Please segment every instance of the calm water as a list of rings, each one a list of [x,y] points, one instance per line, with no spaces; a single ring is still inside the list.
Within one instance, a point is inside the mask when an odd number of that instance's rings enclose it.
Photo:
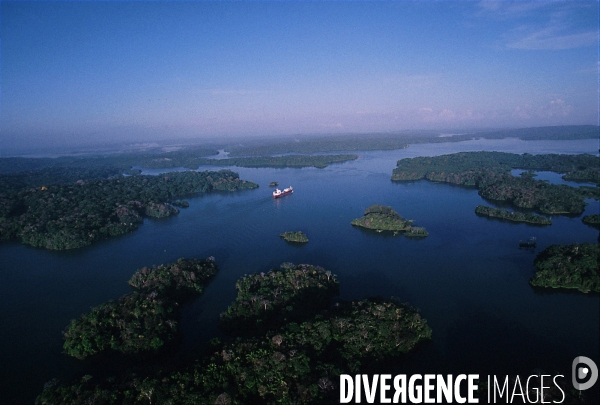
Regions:
[[[433,330],[433,340],[398,367],[406,372],[505,374],[527,373],[536,368],[569,376],[572,359],[582,354],[600,363],[600,298],[596,295],[534,290],[529,285],[535,254],[548,245],[596,241],[599,232],[581,223],[581,218],[554,217],[552,227],[536,227],[480,218],[473,213],[476,206],[487,203],[473,190],[422,181],[396,184],[389,180],[398,158],[478,150],[539,153],[596,153],[598,141],[559,141],[530,142],[508,139],[414,146],[396,151],[360,153],[361,159],[323,169],[236,169],[242,178],[257,182],[261,188],[242,192],[213,194],[189,199],[190,207],[172,219],[147,221],[134,233],[74,251],[51,252],[14,243],[0,244],[0,403],[32,402],[47,381],[55,377],[65,380],[79,372],[92,372],[89,363],[72,360],[61,354],[61,332],[68,322],[96,305],[130,291],[126,280],[140,267],[175,261],[178,257],[215,257],[221,269],[202,297],[184,310],[182,352],[192,352],[219,333],[216,324],[219,315],[235,297],[234,280],[247,273],[265,271],[286,261],[317,264],[338,274],[343,299],[358,299],[369,296],[394,296],[419,308]],[[364,209],[374,203],[389,205],[405,217],[428,229],[430,237],[420,240],[369,233],[352,227],[349,221],[362,215]],[[300,247],[286,244],[278,235],[287,230],[303,230],[311,241]],[[295,194],[275,201],[270,197],[269,181],[279,181],[281,186],[294,185]],[[539,240],[536,252],[518,249],[518,241],[534,235]],[[599,203],[590,199],[586,214],[599,213]]]

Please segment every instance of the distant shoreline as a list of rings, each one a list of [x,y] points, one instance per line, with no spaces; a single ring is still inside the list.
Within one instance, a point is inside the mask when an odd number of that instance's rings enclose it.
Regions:
[[[504,129],[446,130],[448,129],[403,131],[384,133],[315,134],[297,135],[290,135],[278,137],[245,137],[220,139],[210,138],[203,139],[193,138],[174,141],[131,142],[76,146],[69,151],[61,152],[56,148],[52,148],[24,151],[15,150],[0,158],[72,158],[144,153],[155,154],[171,153],[195,149],[212,150],[211,157],[219,159],[224,155],[232,157],[302,153],[350,152],[360,150],[386,150],[401,149],[413,144],[448,142],[457,142],[481,138],[490,139],[516,138],[524,140],[554,140],[597,139],[600,132],[600,127],[593,125],[572,125],[570,126],[556,126]],[[6,146],[4,146],[3,156],[6,152]],[[262,153],[249,153],[253,151]]]

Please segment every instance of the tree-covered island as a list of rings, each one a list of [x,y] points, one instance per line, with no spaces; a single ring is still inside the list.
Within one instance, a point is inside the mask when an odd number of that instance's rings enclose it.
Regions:
[[[351,225],[379,231],[388,231],[396,233],[402,233],[406,236],[413,237],[424,237],[428,236],[428,232],[424,228],[412,226],[413,220],[407,220],[403,218],[394,210],[391,207],[375,204],[365,209],[363,217],[352,220]]]
[[[534,179],[532,176],[511,176],[510,169],[543,170],[552,171],[569,175],[579,175],[587,181],[597,183],[600,177],[600,158],[592,155],[545,155],[515,154],[496,152],[465,152],[448,155],[400,159],[392,175],[392,181],[411,181],[423,179],[477,188],[480,195],[486,199],[505,202],[517,207],[531,209],[547,215],[559,214],[578,215],[583,213],[586,204],[584,198],[600,198],[600,192],[597,187],[583,187],[576,188],[565,185],[556,185]]]
[[[295,265],[291,263],[283,263],[280,268],[243,277],[236,282],[237,296],[235,302],[220,316],[220,328],[231,333],[255,333],[281,326],[287,321],[303,319],[316,314],[321,310],[328,307],[331,298],[339,294],[339,282],[336,276],[320,267],[306,264]]]
[[[584,244],[561,245],[553,245],[547,248],[538,255],[534,262],[536,269],[536,274],[531,278],[530,283],[533,286],[540,287],[563,288],[576,289],[584,293],[593,292],[600,292],[600,272],[598,260],[600,253],[600,245],[596,243],[582,243]]]
[[[56,381],[49,382],[36,400],[37,405],[98,403],[107,404],[226,404],[325,404],[335,402],[339,397],[339,375],[345,373],[360,373],[382,360],[399,360],[419,343],[431,338],[431,329],[415,308],[392,300],[372,299],[331,304],[331,298],[337,294],[338,282],[336,276],[315,265],[284,263],[281,268],[244,277],[237,282],[238,298],[221,317],[222,322],[231,323],[231,328],[225,328],[232,336],[223,340],[214,339],[202,357],[189,360],[187,365],[145,365],[121,375],[105,378],[86,375],[68,385],[61,385]],[[235,326],[236,321],[259,328]]]
[[[287,231],[279,235],[282,238],[287,242],[296,243],[306,243],[309,241],[307,237],[303,232],[299,231]]]
[[[582,218],[582,222],[587,225],[600,229],[600,214],[590,214],[592,215],[587,215]]]
[[[89,245],[96,241],[134,231],[142,222],[144,216],[158,218],[171,216],[180,212],[168,202],[174,201],[176,197],[216,191],[230,191],[257,188],[257,184],[240,179],[237,173],[227,170],[222,170],[217,172],[196,172],[192,171],[167,173],[156,176],[120,176],[109,179],[80,180],[70,184],[60,184],[0,192],[0,240],[18,239],[24,244],[54,250],[60,250],[78,248]]]
[[[213,258],[202,260],[181,258],[175,263],[148,268],[139,269],[128,282],[135,291],[123,296],[116,301],[111,301],[94,308],[90,312],[71,322],[64,333],[64,351],[68,355],[81,359],[110,349],[127,354],[135,354],[146,351],[155,351],[174,338],[177,332],[180,304],[201,294],[205,285],[218,271]]]
[[[513,222],[523,222],[538,225],[550,225],[553,223],[549,218],[531,213],[525,213],[496,208],[480,205],[475,208],[475,213],[480,216],[484,216],[490,218],[496,218]]]

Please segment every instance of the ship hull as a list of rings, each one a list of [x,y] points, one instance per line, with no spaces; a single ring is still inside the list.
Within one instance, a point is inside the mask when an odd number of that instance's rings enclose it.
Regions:
[[[293,193],[293,189],[292,191],[285,191],[277,195],[273,195],[273,198],[278,199],[276,198],[280,198],[282,197]]]

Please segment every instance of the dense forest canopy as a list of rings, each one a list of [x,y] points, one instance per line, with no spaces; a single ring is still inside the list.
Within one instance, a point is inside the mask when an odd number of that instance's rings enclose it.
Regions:
[[[505,202],[517,207],[535,210],[543,214],[565,214],[578,215],[583,213],[586,204],[584,198],[599,198],[600,194],[597,187],[583,186],[576,188],[565,185],[555,185],[536,180],[531,176],[511,176],[510,169],[543,170],[566,174],[562,177],[599,184],[600,178],[600,158],[592,155],[566,155],[550,154],[546,155],[516,154],[497,152],[464,152],[448,155],[400,159],[392,174],[392,181],[413,181],[423,179],[477,188],[481,196],[489,200]]]
[[[582,292],[600,292],[600,270],[599,265],[600,249],[600,245],[596,243],[582,243],[584,244],[560,245],[553,245],[548,247],[537,256],[534,262],[536,269],[536,273],[530,280],[531,285],[538,287],[576,289]]]
[[[386,231],[390,232],[394,232],[394,235],[401,233],[406,236],[413,237],[425,237],[429,235],[425,228],[412,226],[413,220],[406,220],[391,207],[377,204],[373,204],[364,211],[363,217],[357,218],[352,221],[351,225],[373,230],[380,232]]]
[[[52,185],[73,183],[79,180],[108,179],[122,175],[140,175],[140,168],[162,169],[185,168],[195,170],[203,166],[271,167],[276,168],[290,167],[294,168],[309,167],[325,168],[329,165],[357,159],[358,155],[326,155],[304,156],[299,155],[255,157],[220,159],[190,156],[190,153],[173,152],[167,155],[145,156],[124,158],[119,156],[115,157],[95,158],[34,159],[16,158],[0,159],[0,190],[14,190],[27,187],[36,187]]]
[[[128,282],[135,291],[123,296],[116,301],[111,301],[94,308],[89,313],[71,321],[64,334],[64,350],[65,354],[81,359],[109,350],[130,354],[135,354],[147,351],[156,351],[175,337],[178,329],[180,304],[201,294],[205,285],[219,271],[213,258],[203,260],[183,258],[174,263],[139,269]]]
[[[282,268],[243,277],[236,284],[238,297],[221,317],[221,325],[231,336],[222,340],[215,338],[200,357],[175,366],[157,363],[149,368],[148,361],[128,372],[114,370],[121,375],[105,378],[86,374],[79,380],[63,386],[52,380],[36,400],[38,405],[99,403],[106,404],[197,404],[201,403],[234,404],[262,403],[267,404],[308,404],[331,403],[337,400],[339,375],[360,372],[382,360],[401,361],[403,356],[418,344],[431,338],[431,330],[416,309],[392,300],[370,299],[352,302],[340,301],[331,306],[331,300],[338,290],[337,276],[319,267],[307,264],[283,263]],[[179,260],[178,264],[159,266],[166,275],[138,293],[165,293],[153,288],[167,284],[175,275],[174,269],[183,266]],[[142,269],[131,279],[144,283],[156,269]],[[106,312],[96,318],[97,323],[110,323],[113,318]],[[129,317],[126,324],[135,324],[135,317]],[[145,352],[152,356],[156,350],[151,347]],[[89,329],[83,333],[87,338],[91,333]],[[186,276],[185,286],[190,283]]]
[[[509,211],[505,209],[501,209],[480,205],[476,207],[475,211],[477,215],[511,221],[512,222],[523,222],[538,225],[551,225],[552,221],[548,218],[531,213],[525,213],[513,211]]]
[[[255,184],[241,179],[237,173],[227,170],[216,172],[173,172],[156,176],[120,176],[109,179],[79,180],[75,183],[53,185],[4,191],[0,192],[0,240],[19,239],[21,242],[32,246],[55,250],[78,248],[89,245],[98,240],[134,231],[143,222],[143,216],[159,218],[177,214],[179,211],[169,203],[178,197],[215,191],[229,191],[259,187]]]

